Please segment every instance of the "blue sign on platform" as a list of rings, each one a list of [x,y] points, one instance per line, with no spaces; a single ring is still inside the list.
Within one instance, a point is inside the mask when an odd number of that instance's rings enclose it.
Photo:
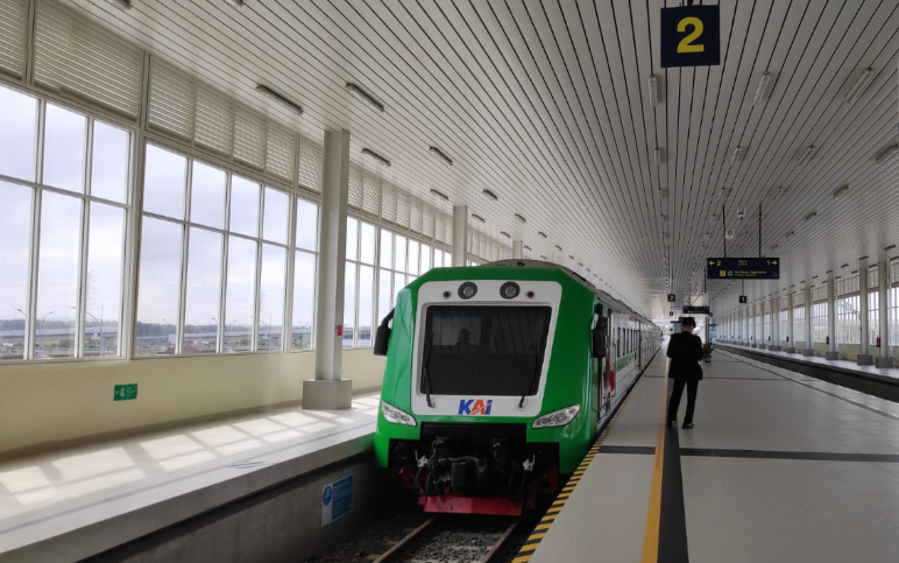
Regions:
[[[332,483],[325,485],[322,492],[321,519],[321,523],[322,527],[330,523],[351,512],[353,507],[353,476],[351,475]]]

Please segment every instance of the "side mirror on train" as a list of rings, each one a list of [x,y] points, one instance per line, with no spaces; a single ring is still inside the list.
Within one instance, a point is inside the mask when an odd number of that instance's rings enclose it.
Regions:
[[[603,317],[596,315],[594,319],[594,326],[592,332],[592,341],[593,357],[600,359],[606,357],[607,353],[607,319]]]
[[[376,331],[373,353],[378,356],[386,356],[388,351],[390,338],[392,329],[391,330],[390,323],[394,316],[395,309],[393,309],[381,322]]]

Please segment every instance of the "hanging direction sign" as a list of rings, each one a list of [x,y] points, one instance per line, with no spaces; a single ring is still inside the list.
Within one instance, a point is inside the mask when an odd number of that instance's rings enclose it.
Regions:
[[[707,279],[780,279],[780,258],[707,258]]]
[[[684,316],[693,314],[706,315],[711,315],[709,306],[693,306],[685,305],[683,308],[683,312]]]
[[[689,6],[666,8],[661,9],[661,40],[660,44],[662,68],[700,66],[712,66],[720,64],[720,13],[718,4],[708,6]]]

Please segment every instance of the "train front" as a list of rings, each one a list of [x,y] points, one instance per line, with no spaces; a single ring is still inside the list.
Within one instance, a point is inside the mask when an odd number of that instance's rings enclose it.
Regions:
[[[376,436],[376,449],[381,466],[399,469],[404,485],[416,492],[425,511],[489,514],[520,514],[524,508],[533,506],[537,493],[557,490],[560,465],[560,444],[587,443],[590,432],[584,390],[589,360],[578,362],[573,358],[561,358],[553,365],[569,361],[567,385],[552,384],[551,351],[565,349],[555,340],[569,336],[558,332],[563,287],[557,280],[523,279],[526,270],[495,267],[439,269],[421,278],[399,294],[390,330],[384,322],[379,332],[382,347],[389,331],[389,351]],[[451,279],[477,274],[477,279]]]

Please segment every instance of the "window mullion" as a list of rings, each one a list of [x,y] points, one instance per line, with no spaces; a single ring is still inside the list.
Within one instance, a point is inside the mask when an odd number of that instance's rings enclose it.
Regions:
[[[227,303],[226,305],[228,287],[227,286],[230,239],[227,232],[230,228],[231,186],[232,173],[226,173],[224,216],[223,220],[224,232],[222,236],[221,270],[220,279],[220,295],[218,311],[217,344],[217,353],[223,353],[225,349],[225,341],[228,324],[227,323]]]
[[[131,206],[126,208],[123,272],[122,281],[122,296],[119,314],[121,319],[118,340],[120,355],[126,359],[134,359],[136,355],[136,329],[138,300],[138,278],[140,255],[140,244],[142,228],[142,217],[141,212],[143,195],[146,143],[143,133],[143,128],[139,128],[136,134],[129,135],[130,148],[128,152],[130,160],[127,168],[129,175],[127,182],[126,201]],[[144,85],[147,81],[147,56],[145,56]],[[142,120],[144,114],[142,109]]]
[[[254,306],[251,331],[251,351],[255,352],[259,351],[258,346],[259,319],[261,307],[261,273],[263,248],[261,240],[255,240],[256,248],[255,275],[255,285]]]
[[[40,98],[38,105],[35,165],[35,177],[37,185],[34,189],[32,215],[31,259],[28,295],[24,359],[29,360],[34,359],[36,321],[39,272],[42,193],[40,186],[42,180],[46,110],[46,102]]]
[[[77,358],[85,356],[85,345],[84,338],[86,322],[86,312],[88,301],[88,268],[90,236],[89,228],[90,216],[90,201],[92,174],[92,160],[94,119],[89,116],[85,133],[85,150],[83,156],[84,162],[83,181],[85,197],[82,202],[80,241],[80,258],[78,284],[78,295],[76,307],[75,335],[73,341],[74,350],[73,357]],[[99,326],[100,336],[102,341],[102,326]]]
[[[182,228],[182,245],[179,299],[176,332],[175,355],[183,354],[183,342],[185,333],[189,256],[189,249],[190,231],[189,224],[192,181],[193,159],[188,159],[185,169],[185,191],[183,207],[184,217],[180,223]]]
[[[294,194],[289,194],[288,203],[289,207],[288,211],[287,254],[286,266],[284,306],[282,326],[282,351],[290,352],[292,348],[293,334],[293,310],[295,274],[296,246],[296,220],[297,198]]]

